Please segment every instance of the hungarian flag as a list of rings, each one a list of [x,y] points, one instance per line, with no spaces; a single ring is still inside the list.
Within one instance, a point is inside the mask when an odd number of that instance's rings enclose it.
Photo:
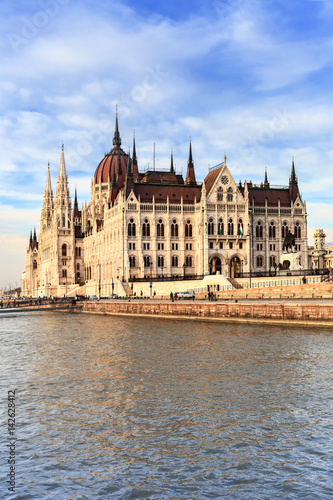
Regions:
[[[243,226],[242,222],[239,226],[239,231],[240,237],[243,237]]]
[[[222,222],[220,222],[218,228],[219,234],[222,235]]]

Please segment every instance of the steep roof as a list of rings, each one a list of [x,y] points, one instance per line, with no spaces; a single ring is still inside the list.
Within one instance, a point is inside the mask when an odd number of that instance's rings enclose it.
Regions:
[[[209,172],[205,179],[206,192],[207,194],[208,195],[214,184],[223,167],[221,165],[221,167],[216,169]]]
[[[265,206],[265,202],[267,197],[267,206],[277,206],[279,198],[281,207],[290,207],[292,202],[294,202],[296,198],[290,197],[290,188],[269,188],[253,187],[249,187],[249,203],[250,205],[254,204],[254,206]]]

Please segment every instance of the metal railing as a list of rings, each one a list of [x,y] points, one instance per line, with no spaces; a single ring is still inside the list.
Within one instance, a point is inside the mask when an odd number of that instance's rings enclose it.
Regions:
[[[329,268],[323,268],[321,269],[307,269],[293,270],[295,271],[289,270],[284,270],[258,271],[250,273],[251,272],[243,272],[235,273],[234,278],[250,278],[271,277],[288,276],[286,277],[293,276],[325,276],[329,274]]]
[[[183,275],[157,275],[146,277],[141,278],[139,277],[131,277],[128,281],[124,279],[121,281],[130,283],[147,282],[152,282],[175,281],[200,280],[204,279],[205,275],[187,274]]]

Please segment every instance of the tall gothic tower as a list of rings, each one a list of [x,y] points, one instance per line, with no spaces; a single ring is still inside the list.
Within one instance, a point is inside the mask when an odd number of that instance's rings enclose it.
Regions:
[[[74,248],[75,246],[74,231],[72,220],[72,214],[71,201],[69,192],[68,181],[65,164],[64,147],[62,144],[59,174],[57,182],[56,193],[54,200],[53,227],[53,246],[55,254],[54,256],[55,260],[53,268],[55,274],[54,278],[57,285],[63,287],[64,294],[68,292],[69,288],[74,283]]]

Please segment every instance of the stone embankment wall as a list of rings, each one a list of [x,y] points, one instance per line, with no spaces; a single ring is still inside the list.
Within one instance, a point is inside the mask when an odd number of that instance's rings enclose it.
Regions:
[[[304,298],[309,299],[323,298],[328,299],[333,299],[333,286],[328,283],[316,283],[314,284],[279,286],[245,289],[235,289],[231,291],[226,291],[214,292],[218,298],[222,300],[233,299],[263,299],[261,298],[270,299],[300,299]],[[198,294],[198,298],[203,298],[206,294]]]
[[[276,323],[315,324],[320,325],[333,326],[333,305],[321,304],[293,304],[261,303],[255,304],[243,303],[233,303],[221,304],[217,303],[183,302],[172,303],[149,301],[121,302],[115,301],[108,303],[99,302],[91,303],[87,302],[83,304],[82,312],[89,313],[119,315],[128,315],[149,316],[184,319],[185,318],[220,321],[263,322]]]

